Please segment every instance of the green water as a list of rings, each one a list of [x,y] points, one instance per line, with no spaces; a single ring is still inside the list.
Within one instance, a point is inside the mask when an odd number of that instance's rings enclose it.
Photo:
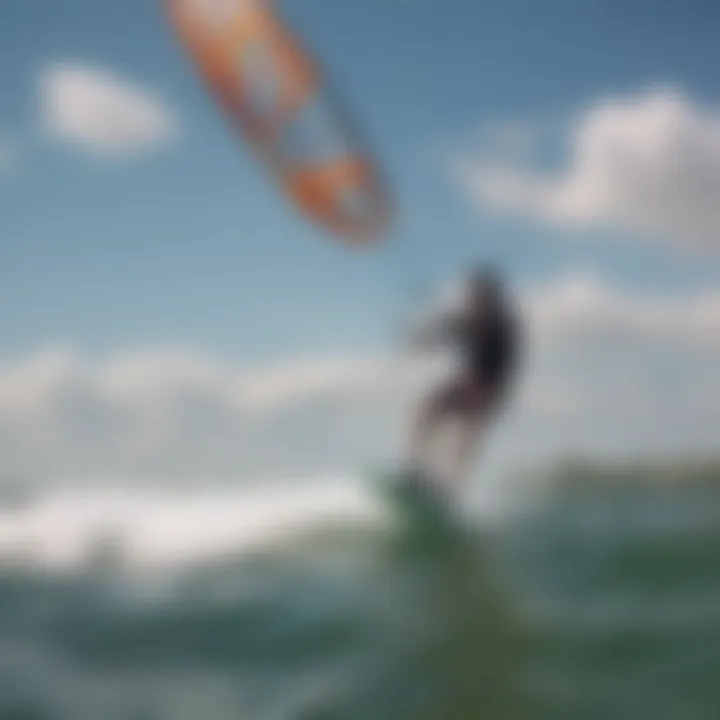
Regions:
[[[600,492],[591,488],[568,494],[496,529],[439,538],[400,529],[314,527],[271,549],[239,559],[228,559],[169,578],[159,576],[132,583],[106,577],[49,578],[18,571],[5,573],[0,584],[0,718],[198,719],[245,718],[256,720],[470,720],[481,718],[711,720],[720,716],[720,491],[705,489]]]

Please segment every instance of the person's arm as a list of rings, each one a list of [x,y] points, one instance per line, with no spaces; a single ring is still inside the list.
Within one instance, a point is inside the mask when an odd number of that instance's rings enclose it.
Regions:
[[[459,313],[446,313],[446,314],[422,321],[411,328],[409,335],[409,344],[413,349],[422,350],[429,349],[452,342],[460,333],[464,324],[464,318]]]

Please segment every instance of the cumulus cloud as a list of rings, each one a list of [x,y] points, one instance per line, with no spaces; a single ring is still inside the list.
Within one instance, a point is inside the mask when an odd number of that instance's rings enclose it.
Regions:
[[[553,343],[588,343],[594,346],[603,342],[663,343],[686,350],[720,353],[720,291],[713,288],[678,297],[647,297],[610,286],[591,273],[575,272],[567,275],[551,285],[527,291],[525,301],[526,311],[536,333],[543,341]]]
[[[457,170],[463,186],[474,200],[493,207],[528,213],[547,221],[578,226],[603,225],[654,236],[679,243],[707,245],[720,243],[720,141],[720,110],[701,106],[673,89],[654,89],[635,96],[603,99],[586,109],[574,124],[568,138],[570,155],[567,167],[557,175],[539,172],[510,158],[504,163],[487,157],[461,163]]]
[[[604,343],[667,344],[689,351],[720,353],[720,290],[714,287],[700,288],[684,295],[640,294],[608,283],[591,270],[573,269],[549,281],[522,287],[518,293],[518,304],[534,342],[559,347],[591,345],[595,347]],[[464,283],[454,282],[447,286],[419,315],[418,324],[430,323],[461,308],[466,298]]]
[[[2,471],[46,475],[109,475],[194,477],[221,476],[245,477],[319,470],[343,465],[343,459],[360,457],[370,434],[379,431],[381,438],[399,409],[398,399],[383,398],[389,386],[401,392],[408,380],[397,376],[398,369],[385,360],[356,358],[305,360],[254,369],[191,351],[169,349],[131,353],[96,362],[68,350],[52,350],[0,366],[0,456],[3,460]]]
[[[171,107],[152,91],[128,81],[105,68],[79,62],[57,62],[45,69],[40,80],[40,93],[42,117],[45,130],[50,137],[96,155],[113,158],[138,155],[168,143],[177,135],[177,124]]]
[[[44,477],[139,477],[211,479],[287,478],[360,467],[402,453],[409,413],[420,389],[428,387],[428,373],[443,373],[445,367],[386,357],[306,358],[264,367],[247,367],[227,359],[181,349],[158,349],[94,359],[59,349],[0,364],[0,473]],[[505,464],[516,464],[530,453],[553,455],[590,447],[637,449],[642,443],[664,447],[715,442],[720,428],[720,386],[716,370],[720,347],[720,292],[713,290],[672,297],[637,295],[585,274],[574,273],[520,294],[537,351],[530,354],[504,431]],[[681,356],[682,364],[674,369],[662,361],[670,354]]]

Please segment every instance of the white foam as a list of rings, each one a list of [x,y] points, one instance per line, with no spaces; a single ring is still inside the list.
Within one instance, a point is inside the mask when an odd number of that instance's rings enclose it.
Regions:
[[[312,484],[188,490],[116,487],[90,490],[71,488],[48,491],[25,508],[0,510],[0,563],[30,564],[51,569],[69,569],[86,564],[104,540],[119,541],[122,561],[132,567],[170,566],[209,559],[229,553],[242,553],[327,522],[378,522],[383,515],[362,482],[333,481]]]

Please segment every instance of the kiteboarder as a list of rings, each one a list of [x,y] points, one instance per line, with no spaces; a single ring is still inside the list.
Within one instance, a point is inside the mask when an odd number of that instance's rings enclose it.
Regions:
[[[515,372],[519,346],[519,322],[500,276],[488,268],[480,268],[469,273],[467,294],[460,308],[442,316],[413,334],[413,344],[422,347],[439,344],[451,344],[459,350],[460,370],[448,381],[442,384],[421,402],[411,431],[408,480],[418,481],[430,479],[429,465],[439,429],[447,421],[456,419],[458,427],[453,450],[442,474],[442,480],[449,490],[459,490],[468,473],[483,432],[504,402]]]

